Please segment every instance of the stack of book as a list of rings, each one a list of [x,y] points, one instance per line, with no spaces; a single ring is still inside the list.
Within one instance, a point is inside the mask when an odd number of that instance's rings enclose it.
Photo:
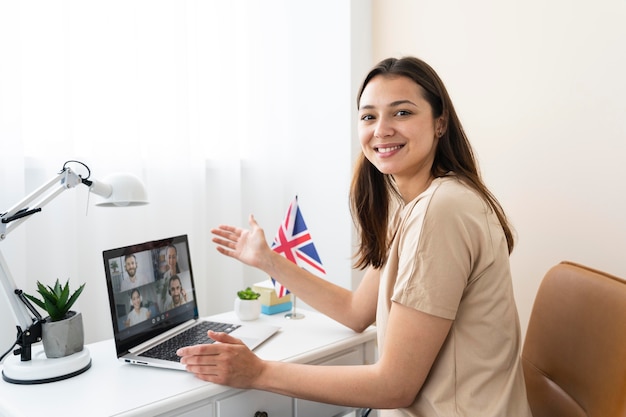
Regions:
[[[291,293],[279,298],[276,293],[272,281],[268,279],[268,280],[257,283],[253,285],[253,290],[261,295],[259,299],[261,300],[261,311],[263,314],[270,315],[291,310],[292,306]]]

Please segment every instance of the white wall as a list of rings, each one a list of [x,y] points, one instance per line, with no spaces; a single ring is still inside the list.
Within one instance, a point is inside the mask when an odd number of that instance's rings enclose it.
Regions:
[[[525,330],[536,291],[545,272],[553,265],[563,260],[578,262],[622,277],[626,277],[626,117],[626,47],[626,2],[619,0],[584,1],[498,0],[455,1],[451,0],[374,0],[374,59],[379,60],[388,56],[416,55],[430,63],[444,80],[477,154],[486,181],[502,203],[518,232],[517,246],[511,258],[520,318]]]

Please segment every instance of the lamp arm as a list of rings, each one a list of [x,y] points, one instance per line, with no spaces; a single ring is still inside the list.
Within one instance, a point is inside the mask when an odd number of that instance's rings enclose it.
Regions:
[[[15,321],[22,330],[28,329],[33,323],[33,319],[27,307],[24,305],[16,294],[17,287],[8,268],[7,264],[1,251],[0,252],[0,283],[9,303],[10,310],[12,311]]]
[[[34,191],[5,212],[0,215],[0,241],[4,240],[8,234],[26,220],[29,215],[41,211],[41,209],[60,194],[67,189],[72,188],[83,182],[83,179],[69,168],[65,168],[53,178]],[[36,207],[29,210],[29,205],[34,202]],[[47,191],[49,193],[44,195]]]
[[[64,167],[56,176],[28,195],[4,213],[0,214],[0,241],[6,240],[7,235],[26,220],[34,213],[40,212],[42,208],[64,191],[85,181],[69,168]],[[36,342],[41,335],[40,326],[41,315],[31,309],[27,302],[23,302],[24,297],[12,277],[5,259],[0,250],[0,283],[8,301],[15,320],[18,325],[18,339],[22,339],[19,343],[22,347],[22,360],[30,360],[30,344]],[[30,210],[31,203],[36,207]]]

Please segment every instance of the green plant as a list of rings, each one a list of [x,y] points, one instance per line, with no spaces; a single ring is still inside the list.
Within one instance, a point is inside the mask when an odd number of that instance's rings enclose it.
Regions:
[[[240,300],[254,300],[259,298],[261,294],[254,291],[249,287],[248,287],[244,290],[238,291],[237,294]]]
[[[54,286],[45,286],[38,281],[37,284],[38,289],[37,292],[41,295],[42,299],[37,298],[32,295],[24,294],[26,297],[48,313],[51,321],[59,321],[67,318],[71,307],[75,302],[83,291],[85,284],[82,284],[70,297],[69,279],[63,287],[59,282],[58,278]]]

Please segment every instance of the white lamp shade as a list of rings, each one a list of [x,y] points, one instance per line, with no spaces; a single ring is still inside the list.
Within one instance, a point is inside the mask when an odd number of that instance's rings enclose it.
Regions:
[[[95,180],[89,190],[101,197],[101,200],[94,205],[101,206],[126,206],[143,205],[148,204],[147,193],[141,180],[132,174],[123,173],[125,174],[114,174],[107,177],[101,182]]]

